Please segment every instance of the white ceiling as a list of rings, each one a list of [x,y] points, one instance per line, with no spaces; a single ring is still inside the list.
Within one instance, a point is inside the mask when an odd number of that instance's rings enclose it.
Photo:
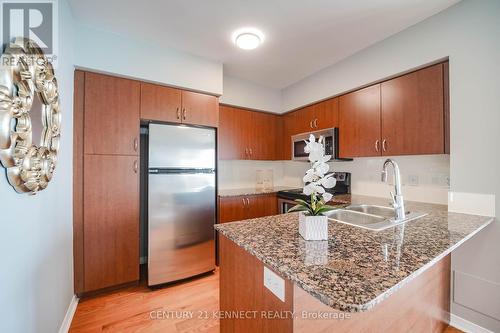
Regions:
[[[337,62],[370,45],[404,29],[460,1],[456,0],[249,0],[142,0],[69,0],[75,18],[86,24],[136,39],[142,39],[161,46],[170,47],[224,63],[224,74],[255,82],[264,86],[281,89],[319,70]],[[259,28],[265,35],[265,42],[257,50],[247,51],[237,49],[231,41],[231,33],[244,25]]]

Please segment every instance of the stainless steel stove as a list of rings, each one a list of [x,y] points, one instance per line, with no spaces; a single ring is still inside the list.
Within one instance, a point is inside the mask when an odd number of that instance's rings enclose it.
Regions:
[[[280,191],[277,193],[278,199],[279,210],[280,214],[286,213],[290,208],[296,205],[296,202],[293,200],[300,199],[310,202],[310,197],[304,194],[302,188],[297,189],[293,189]],[[333,174],[337,181],[336,186],[326,191],[334,195],[333,201],[335,201],[335,195],[344,194],[350,193],[351,181],[351,174],[347,172],[337,172]]]

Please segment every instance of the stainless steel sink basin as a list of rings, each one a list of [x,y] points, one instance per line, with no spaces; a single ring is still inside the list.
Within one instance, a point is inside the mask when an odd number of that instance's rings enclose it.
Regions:
[[[387,219],[386,218],[379,216],[368,214],[358,212],[345,209],[337,209],[339,210],[334,210],[326,214],[329,218],[334,220],[351,224],[360,225],[367,225],[379,223]]]
[[[370,205],[354,205],[341,209],[333,210],[325,214],[330,220],[370,230],[378,231],[399,225],[406,222],[420,218],[426,215],[425,213],[411,212],[407,212],[405,219],[397,220],[395,217],[395,211],[393,208],[389,207]]]
[[[355,211],[364,213],[369,214],[386,217],[387,218],[391,218],[395,217],[395,212],[394,208],[390,207],[381,206],[373,205],[368,205],[364,204],[362,205],[352,205],[345,208],[347,210]],[[410,212],[406,212],[407,215]]]

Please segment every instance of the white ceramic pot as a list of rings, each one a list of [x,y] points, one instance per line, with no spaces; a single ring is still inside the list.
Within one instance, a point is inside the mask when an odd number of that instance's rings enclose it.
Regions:
[[[320,215],[321,216],[313,216],[305,215],[302,211],[299,215],[299,234],[306,240],[328,240],[328,217]]]

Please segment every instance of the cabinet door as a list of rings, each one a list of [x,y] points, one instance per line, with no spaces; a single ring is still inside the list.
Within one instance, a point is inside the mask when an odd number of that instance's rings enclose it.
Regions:
[[[250,139],[249,140],[249,159],[256,160],[273,160],[276,155],[276,133],[277,135],[276,126],[277,116],[260,112],[252,112],[252,117],[251,124],[252,128],[249,134]]]
[[[282,147],[283,151],[283,158],[286,160],[292,160],[291,152],[291,148],[292,144],[291,141],[291,137],[296,134],[300,133],[300,127],[299,127],[301,123],[299,117],[300,116],[299,111],[296,111],[285,114],[283,117],[283,143]]]
[[[262,195],[260,199],[262,203],[262,216],[270,216],[279,214],[278,209],[278,205],[277,196],[274,194],[271,194],[267,195]]]
[[[139,211],[138,166],[138,158],[133,156],[91,155],[84,155],[84,198],[83,202],[84,212],[84,291],[90,291],[134,281],[139,279]]]
[[[219,150],[219,158],[222,160],[237,160],[246,159],[248,156],[248,152],[249,134],[252,129],[251,116],[250,111],[243,110],[228,106],[220,106],[219,122],[219,126],[218,130],[219,136],[218,146]]]
[[[274,215],[278,214],[277,199],[276,194],[261,194],[257,195],[247,196],[248,201],[247,212],[247,218],[256,218]]]
[[[163,86],[145,83],[141,83],[141,106],[140,113],[141,119],[153,120],[169,122],[181,122],[181,91],[177,89]]]
[[[312,122],[312,129],[313,131],[335,127],[338,127],[338,98],[334,98],[312,105],[309,109],[309,117]]]
[[[99,74],[86,72],[85,75],[85,87],[84,150],[86,154],[107,154],[138,155],[139,133],[140,83],[136,81]]]
[[[246,219],[247,209],[245,203],[245,197],[239,196],[233,197],[220,197],[219,202],[219,223],[223,223],[242,220]]]
[[[213,127],[217,127],[219,119],[219,110],[218,99],[217,97],[204,94],[186,91],[182,91],[182,122],[188,124],[199,125]]]
[[[381,156],[381,133],[380,92],[380,84],[377,84],[339,97],[339,141],[340,157],[346,157]]]
[[[382,136],[382,155],[390,155],[433,154],[441,154],[445,153],[443,77],[443,65],[439,64],[381,83]]]

